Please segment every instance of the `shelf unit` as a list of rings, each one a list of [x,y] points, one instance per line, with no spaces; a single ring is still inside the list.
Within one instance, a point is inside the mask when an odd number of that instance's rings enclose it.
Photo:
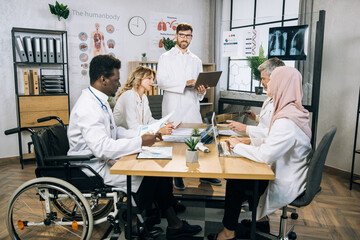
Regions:
[[[351,171],[350,186],[350,190],[352,190],[352,187],[353,183],[358,184],[360,184],[360,179],[355,177],[354,178],[354,174],[355,162],[356,154],[360,154],[360,148],[357,149],[357,145],[358,131],[359,126],[360,108],[360,87],[359,89],[358,103],[357,110],[357,116],[356,121],[355,134],[353,151],[352,166]]]
[[[37,123],[37,119],[46,116],[57,116],[61,118],[66,125],[69,121],[69,82],[68,59],[68,51],[67,32],[63,31],[39,29],[19,28],[12,28],[11,32],[12,40],[13,62],[16,104],[17,110],[17,127],[28,127],[35,128],[52,125],[58,122],[54,120],[42,123]],[[42,38],[59,39],[61,43],[57,46],[55,42],[51,42],[54,53],[54,63],[44,62],[42,57],[40,62],[21,61],[20,57],[16,48],[16,43],[18,35],[22,40],[28,36],[31,38],[37,37]],[[63,92],[59,93],[41,91],[41,70],[56,74],[51,76],[61,76],[63,80]],[[24,77],[21,70],[37,70],[39,94],[32,92],[29,94],[25,94],[24,83]],[[22,134],[18,133],[19,156],[22,169],[23,167],[23,160],[34,158],[34,154],[23,154],[22,143]],[[61,60],[56,61],[55,50],[60,46],[61,52]],[[32,43],[33,51],[36,43]],[[29,85],[32,83],[29,77]],[[49,55],[45,55],[47,60]],[[41,44],[41,39],[38,43]],[[25,43],[23,40],[23,47]],[[26,53],[26,49],[23,51]]]
[[[211,89],[207,91],[206,96],[205,94],[204,99],[207,99],[207,102],[200,102],[200,109],[202,117],[204,118],[207,112],[214,111],[215,92],[215,88],[211,88]],[[129,74],[137,67],[142,65],[143,66],[149,67],[157,71],[157,68],[158,62],[152,61],[130,61],[129,64]],[[203,71],[206,72],[211,71],[215,71],[215,63],[203,63]],[[149,100],[150,101],[151,101],[152,95],[148,96]]]

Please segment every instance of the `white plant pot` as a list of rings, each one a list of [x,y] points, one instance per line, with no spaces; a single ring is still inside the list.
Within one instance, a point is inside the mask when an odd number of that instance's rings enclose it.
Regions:
[[[198,161],[198,157],[199,153],[196,149],[196,151],[190,151],[188,148],[186,151],[186,162],[191,163],[197,163]]]
[[[145,62],[147,61],[147,57],[142,57],[142,61]]]
[[[201,142],[201,136],[191,136],[190,138],[195,140],[193,141],[199,140],[197,141]]]

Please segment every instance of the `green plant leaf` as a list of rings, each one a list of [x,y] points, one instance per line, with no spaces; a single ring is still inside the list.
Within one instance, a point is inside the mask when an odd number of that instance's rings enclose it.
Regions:
[[[55,12],[56,12],[58,16],[60,12],[61,11],[60,6],[57,1],[55,7]]]
[[[63,15],[63,18],[66,19],[68,18],[69,14],[69,9],[66,9]]]
[[[50,12],[55,15],[56,15],[55,9],[54,5],[48,4],[50,9]]]

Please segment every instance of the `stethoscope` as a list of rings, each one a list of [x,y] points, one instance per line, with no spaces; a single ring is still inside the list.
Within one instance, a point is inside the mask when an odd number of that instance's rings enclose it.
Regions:
[[[90,87],[88,87],[89,90],[95,97],[100,103],[101,104],[101,108],[106,111],[109,115],[110,121],[110,130],[113,130],[114,126],[113,128],[111,116],[109,113],[107,106],[94,94]]]

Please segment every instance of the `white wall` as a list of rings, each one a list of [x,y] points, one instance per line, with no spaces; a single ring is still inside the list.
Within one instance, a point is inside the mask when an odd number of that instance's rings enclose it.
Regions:
[[[360,82],[359,72],[360,62],[360,33],[359,29],[360,23],[359,15],[360,7],[360,1],[356,0],[314,0],[314,11],[325,10],[326,14],[324,44],[321,83],[318,129],[318,141],[332,125],[337,126],[337,131],[325,165],[347,171],[351,170],[352,153],[354,140],[356,119],[356,111],[358,99],[358,94]],[[357,160],[357,173],[360,174],[360,159],[358,155]],[[360,145],[360,139],[358,134],[358,148]]]
[[[140,59],[142,52],[148,52],[148,61],[157,61],[162,52],[154,51],[149,48],[150,35],[148,29],[144,35],[137,37],[130,34],[127,27],[128,21],[132,16],[138,15],[143,17],[149,25],[151,12],[158,12],[191,16],[194,29],[194,38],[190,46],[191,51],[200,57],[203,62],[209,62],[209,30],[210,0],[199,0],[195,1],[189,0],[178,1],[174,0],[153,0],[149,1],[145,0],[113,0],[101,1],[89,0],[75,1],[65,0],[60,2],[68,5],[70,9],[84,9],[94,12],[105,12],[120,14],[120,21],[119,26],[122,31],[124,47],[119,55],[120,60],[122,61],[121,78],[121,82],[124,83],[128,75],[128,61],[135,61]],[[0,106],[0,158],[9,157],[18,155],[18,146],[17,135],[7,136],[3,134],[4,130],[17,126],[17,120],[13,71],[11,37],[11,27],[17,27],[43,29],[47,29],[66,30],[66,26],[71,28],[72,20],[72,16],[65,22],[59,22],[55,16],[50,14],[49,10],[48,3],[54,4],[55,1],[43,0],[11,0],[13,1],[0,0],[0,21],[2,24],[0,31],[0,51],[2,55],[0,58],[0,67],[2,75],[2,103]],[[70,100],[71,108],[80,94],[81,89],[88,85],[88,79],[83,82],[73,77],[70,69]],[[69,66],[71,66],[71,59],[69,59]],[[28,141],[25,138],[24,144]]]

